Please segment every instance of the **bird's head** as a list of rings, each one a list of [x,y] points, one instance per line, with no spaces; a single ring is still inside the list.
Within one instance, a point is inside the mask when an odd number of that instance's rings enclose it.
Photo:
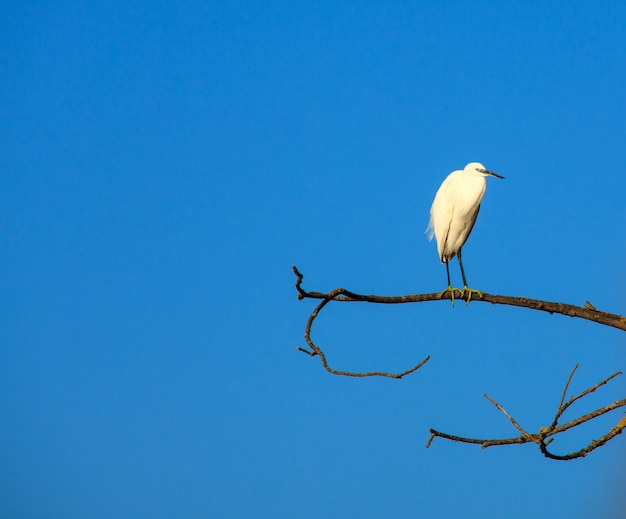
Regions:
[[[493,176],[499,178],[504,179],[504,177],[488,170],[480,163],[476,162],[471,162],[465,166],[464,171],[467,173],[474,175],[486,177],[487,176]]]

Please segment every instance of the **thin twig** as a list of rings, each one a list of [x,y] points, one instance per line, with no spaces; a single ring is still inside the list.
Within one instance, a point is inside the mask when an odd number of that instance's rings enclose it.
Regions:
[[[416,371],[426,363],[430,358],[429,354],[418,364],[400,373],[390,373],[379,371],[366,372],[362,373],[339,370],[334,369],[329,366],[325,355],[321,349],[311,340],[311,330],[313,322],[316,319],[323,307],[336,297],[342,294],[343,289],[339,288],[331,292],[331,297],[325,299],[314,309],[309,318],[306,325],[304,337],[311,351],[297,346],[297,350],[301,351],[310,356],[319,356],[324,369],[332,374],[336,375],[354,377],[361,377],[380,376],[389,378],[400,379]]]
[[[519,430],[522,435],[529,441],[534,441],[533,437],[520,426],[508,413],[500,404],[486,394],[482,395],[487,399],[503,413],[509,420],[515,428]]]
[[[565,399],[567,390],[574,374],[578,367],[577,363],[572,370],[570,374],[563,390],[561,398],[553,421],[550,427],[552,429],[557,426],[558,421],[564,410],[563,403]]]

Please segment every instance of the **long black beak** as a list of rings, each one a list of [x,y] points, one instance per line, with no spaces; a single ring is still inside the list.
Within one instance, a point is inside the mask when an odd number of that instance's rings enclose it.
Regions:
[[[493,172],[489,171],[485,169],[481,169],[483,170],[477,170],[479,171],[490,176],[493,176],[501,179],[505,179],[505,177]]]

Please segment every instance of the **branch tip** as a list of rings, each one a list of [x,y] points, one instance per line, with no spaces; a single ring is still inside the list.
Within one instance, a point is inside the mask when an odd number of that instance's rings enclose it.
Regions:
[[[297,350],[302,352],[312,357],[317,355],[318,354],[314,351],[310,351],[306,349],[299,346],[297,346],[296,349]]]

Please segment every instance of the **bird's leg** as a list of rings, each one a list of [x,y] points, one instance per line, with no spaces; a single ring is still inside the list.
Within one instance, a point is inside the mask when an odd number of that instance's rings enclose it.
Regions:
[[[457,254],[463,281],[464,285],[464,289],[468,287],[466,279],[462,262],[461,251],[461,249],[459,249],[458,254]]]
[[[447,273],[448,285],[447,289],[443,291],[440,295],[440,299],[444,294],[449,291],[451,294],[451,300],[453,308],[454,306],[454,298],[455,290],[451,285],[449,269],[449,260],[447,260],[446,262],[445,260],[446,269]]]
[[[468,287],[463,267],[461,253],[461,248],[457,255],[461,271],[464,287],[462,293],[462,297],[465,297],[467,294],[466,305],[471,301],[472,293],[476,293],[480,299],[483,297],[483,293],[479,291]]]

